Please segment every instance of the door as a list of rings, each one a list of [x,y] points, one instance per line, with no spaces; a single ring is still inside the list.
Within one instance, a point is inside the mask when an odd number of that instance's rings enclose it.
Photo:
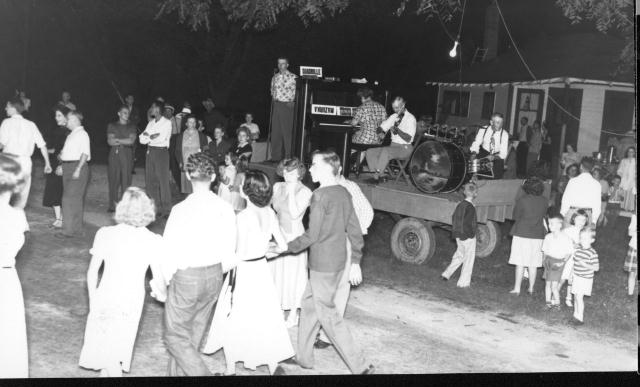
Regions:
[[[562,88],[557,88],[551,87],[549,90],[549,99],[547,105],[547,113],[545,121],[547,127],[551,138],[552,154],[552,171],[557,171],[559,167],[559,161],[565,145],[561,144],[561,136],[563,123],[567,125],[564,144],[571,144],[578,152],[577,145],[578,139],[579,121],[565,113],[567,112],[579,119],[581,113],[583,89],[572,89],[568,87]]]
[[[514,135],[519,135],[518,131],[520,124],[520,119],[525,116],[528,120],[528,125],[533,125],[534,121],[541,120],[542,116],[543,104],[545,94],[543,90],[531,89],[518,89],[516,111],[516,115],[514,125]]]
[[[622,135],[632,129],[633,122],[634,106],[635,102],[634,93],[628,92],[613,91],[607,90],[605,94],[603,112],[602,130],[600,138],[600,150],[606,149],[609,144],[610,139],[615,140],[618,134]],[[618,152],[618,157],[622,157],[622,152]]]

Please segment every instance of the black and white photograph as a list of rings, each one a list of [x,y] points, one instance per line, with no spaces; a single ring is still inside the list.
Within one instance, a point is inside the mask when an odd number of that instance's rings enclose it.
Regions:
[[[620,386],[638,376],[637,179],[637,113],[636,80],[638,0],[579,0],[0,0],[0,97],[4,110],[0,122],[0,385],[9,380],[144,377],[211,377],[211,383],[251,376],[247,383],[289,383],[301,376],[316,377],[315,383],[349,383],[402,385],[398,376],[472,378],[476,375],[526,378],[549,384],[558,373],[575,383],[594,374]]]

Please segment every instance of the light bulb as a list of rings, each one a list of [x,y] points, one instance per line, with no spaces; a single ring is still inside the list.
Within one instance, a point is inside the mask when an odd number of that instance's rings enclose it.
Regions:
[[[459,44],[460,43],[456,40],[453,47],[449,53],[449,55],[451,58],[455,58],[457,54],[457,48]]]

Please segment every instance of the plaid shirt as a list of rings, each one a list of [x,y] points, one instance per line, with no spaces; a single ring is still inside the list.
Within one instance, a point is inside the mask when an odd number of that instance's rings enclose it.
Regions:
[[[386,110],[380,103],[373,101],[367,101],[357,108],[354,118],[361,127],[352,137],[352,142],[359,144],[378,144],[381,143],[376,134],[376,130],[387,117]]]
[[[287,70],[284,74],[279,73],[279,72],[273,75],[271,83],[271,94],[274,100],[281,102],[290,102],[294,101],[296,92],[296,80],[297,76]]]

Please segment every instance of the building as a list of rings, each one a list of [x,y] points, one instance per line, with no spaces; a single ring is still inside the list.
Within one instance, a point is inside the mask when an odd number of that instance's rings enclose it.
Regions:
[[[610,137],[635,129],[635,86],[632,76],[613,75],[618,57],[624,45],[622,40],[597,33],[579,33],[557,37],[540,37],[519,50],[536,79],[532,77],[515,50],[464,67],[457,71],[436,78],[426,83],[438,87],[437,121],[458,126],[474,126],[487,124],[492,112],[496,111],[505,114],[505,126],[512,134],[521,117],[527,117],[530,124],[537,120],[546,124],[552,139],[554,156],[560,154],[562,126],[566,125],[565,144],[571,144],[582,154],[587,155],[605,148]]]

